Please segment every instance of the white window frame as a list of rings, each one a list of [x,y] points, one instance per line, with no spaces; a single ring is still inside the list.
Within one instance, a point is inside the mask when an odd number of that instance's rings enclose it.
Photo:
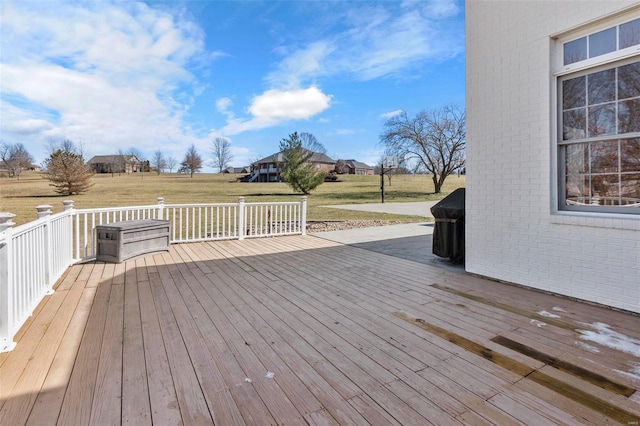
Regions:
[[[640,44],[584,60],[564,65],[564,44],[598,32],[640,18],[640,8],[636,6],[623,13],[619,13],[615,16],[586,24],[579,28],[570,30],[562,34],[552,36],[552,49],[551,64],[552,68],[551,97],[552,127],[551,131],[552,145],[552,213],[588,213],[603,216],[620,215],[640,219],[640,207],[608,206],[575,206],[567,205],[565,194],[566,180],[564,170],[564,160],[561,147],[567,143],[563,139],[561,93],[561,82],[568,77],[576,77],[594,72],[600,69],[614,68],[630,62],[640,61]],[[605,136],[598,139],[620,139],[640,136],[640,132],[632,134],[624,134],[623,138],[619,135],[611,136]],[[573,143],[594,141],[590,138],[570,141]]]

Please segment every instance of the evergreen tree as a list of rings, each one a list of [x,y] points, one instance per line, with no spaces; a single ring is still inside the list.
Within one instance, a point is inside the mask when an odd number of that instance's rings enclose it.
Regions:
[[[89,166],[85,164],[82,154],[77,151],[72,141],[64,141],[59,148],[53,151],[44,163],[46,170],[43,176],[48,179],[55,192],[62,195],[68,195],[79,194],[88,190],[93,186],[91,179],[94,172]]]
[[[310,160],[314,153],[304,148],[302,141],[296,132],[290,134],[288,139],[282,139],[280,143],[280,149],[283,153],[284,159],[284,163],[281,168],[280,176],[294,191],[301,192],[306,195],[323,183],[326,173],[318,172]]]

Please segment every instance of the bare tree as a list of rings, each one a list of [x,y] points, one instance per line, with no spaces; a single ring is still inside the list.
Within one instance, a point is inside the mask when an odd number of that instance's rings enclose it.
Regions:
[[[191,179],[194,173],[199,171],[202,167],[202,159],[200,155],[197,151],[194,145],[192,144],[185,155],[184,160],[181,162],[181,166],[184,170],[188,170],[190,173]]]
[[[46,169],[44,176],[50,181],[50,186],[53,186],[56,193],[63,195],[68,195],[79,194],[88,190],[93,186],[91,179],[94,172],[92,168],[85,164],[81,148],[69,140],[65,140],[57,144],[53,143],[50,144],[51,150],[49,157],[44,162]]]
[[[124,172],[125,173],[133,173],[134,169],[133,164],[131,164],[131,170],[132,171],[128,172],[127,162],[128,163],[129,154],[122,150],[119,150],[117,156],[113,157],[114,162],[112,166],[114,170],[116,170],[119,174]],[[112,175],[113,177],[113,172]]]
[[[150,172],[150,161],[146,160],[144,155],[142,151],[135,147],[131,147],[126,151],[126,155],[130,157],[134,156],[139,160],[140,164],[139,170],[141,174],[141,178],[144,179],[144,172]]]
[[[165,167],[166,167],[166,161],[163,154],[161,150],[156,150],[153,155],[153,165],[156,169],[158,175],[163,172]]]
[[[302,147],[310,151],[315,153],[326,154],[326,149],[323,144],[318,141],[316,137],[312,134],[307,132],[299,133],[299,138],[302,144]]]
[[[173,157],[169,157],[165,159],[166,166],[169,170],[169,173],[172,173],[172,171],[176,166],[178,163],[178,161]]]
[[[230,150],[231,146],[229,139],[221,137],[217,137],[213,140],[211,149],[213,156],[213,167],[217,167],[220,173],[228,166],[233,157]]]
[[[22,170],[30,168],[33,162],[33,157],[28,152],[22,143],[9,144],[3,142],[0,146],[0,159],[7,169],[8,169],[10,177],[15,177],[19,179]]]
[[[434,193],[440,193],[445,180],[449,175],[464,167],[465,163],[466,127],[464,110],[456,106],[448,105],[439,109],[419,112],[415,117],[410,117],[404,111],[400,114],[391,118],[385,122],[384,130],[380,137],[381,142],[385,145],[388,151],[407,161],[414,161],[433,175]]]
[[[335,169],[334,169],[337,174],[345,174],[349,173],[349,166],[345,160],[340,159],[336,162]]]

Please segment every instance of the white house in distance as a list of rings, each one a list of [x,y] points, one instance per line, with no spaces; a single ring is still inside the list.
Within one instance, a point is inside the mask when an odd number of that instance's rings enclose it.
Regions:
[[[640,3],[627,1],[468,1],[466,5],[466,50],[467,166],[465,267],[468,272],[640,313]]]

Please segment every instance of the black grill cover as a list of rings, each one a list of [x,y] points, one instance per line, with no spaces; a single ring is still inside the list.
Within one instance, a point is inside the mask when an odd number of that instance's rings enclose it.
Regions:
[[[431,208],[431,212],[435,219],[435,224],[433,236],[432,252],[437,256],[449,258],[455,262],[464,262],[465,240],[464,232],[465,226],[464,222],[465,212],[465,188],[459,188],[443,199]]]

